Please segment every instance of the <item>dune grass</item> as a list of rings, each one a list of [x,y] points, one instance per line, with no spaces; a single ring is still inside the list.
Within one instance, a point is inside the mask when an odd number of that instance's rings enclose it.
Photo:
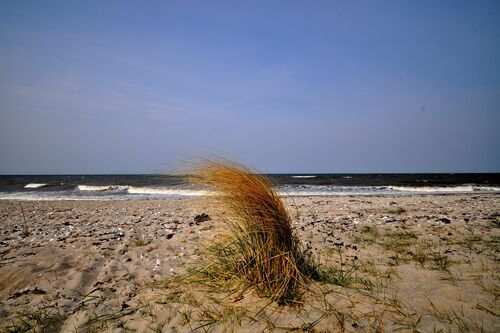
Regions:
[[[272,189],[272,184],[269,179],[240,164],[222,160],[204,160],[202,164],[197,164],[191,171],[190,181],[195,184],[205,186],[216,193],[207,199],[223,211],[224,229],[220,238],[209,246],[204,254],[201,272],[207,277],[220,281],[228,281],[239,277],[244,291],[252,286],[258,293],[282,304],[300,303],[301,292],[305,289],[312,266],[301,250],[299,241],[293,229],[290,216],[280,197]]]

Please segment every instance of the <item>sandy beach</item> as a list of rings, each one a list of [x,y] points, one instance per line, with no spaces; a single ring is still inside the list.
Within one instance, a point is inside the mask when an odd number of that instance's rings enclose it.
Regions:
[[[301,307],[278,306],[248,290],[238,295],[220,292],[184,279],[192,261],[199,258],[199,247],[218,236],[222,214],[211,209],[201,198],[154,201],[82,201],[0,202],[0,318],[2,331],[79,332],[206,332],[306,331],[311,332],[500,332],[500,198],[498,194],[447,195],[303,197],[285,198],[300,239],[316,260],[336,274],[335,283],[311,283]]]

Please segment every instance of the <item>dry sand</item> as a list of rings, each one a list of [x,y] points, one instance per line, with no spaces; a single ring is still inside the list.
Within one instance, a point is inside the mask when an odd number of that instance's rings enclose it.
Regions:
[[[302,242],[311,249],[315,258],[333,273],[332,283],[313,283],[305,295],[303,307],[279,307],[247,289],[242,295],[221,293],[182,279],[201,245],[215,238],[221,225],[220,217],[199,199],[146,201],[0,202],[0,331],[77,332],[148,332],[229,331],[392,332],[500,332],[500,196],[496,194],[476,195],[304,197],[285,200],[295,218],[295,224]],[[207,212],[213,219],[197,222],[194,217]],[[153,281],[166,281],[161,287]]]

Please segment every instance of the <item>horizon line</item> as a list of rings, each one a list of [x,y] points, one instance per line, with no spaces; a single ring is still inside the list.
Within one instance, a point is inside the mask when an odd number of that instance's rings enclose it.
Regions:
[[[368,175],[401,174],[399,175],[408,174],[427,174],[431,175],[446,174],[500,174],[500,171],[490,172],[472,172],[467,172],[263,172],[258,174],[267,175],[337,175]],[[186,173],[64,173],[56,174],[58,173],[26,174],[12,174],[8,173],[6,174],[0,174],[0,177],[11,176],[138,176],[142,175],[147,176],[180,176],[188,174]]]

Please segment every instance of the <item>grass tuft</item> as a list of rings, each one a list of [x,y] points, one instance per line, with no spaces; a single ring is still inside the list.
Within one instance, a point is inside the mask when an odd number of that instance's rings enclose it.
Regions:
[[[133,244],[138,247],[149,245],[151,242],[151,240],[142,235],[139,236],[133,240]]]
[[[204,163],[195,166],[192,171],[191,182],[197,185],[204,185],[216,193],[207,199],[224,211],[224,229],[221,237],[206,248],[199,271],[206,277],[216,281],[232,281],[236,277],[243,277],[239,281],[243,290],[252,287],[261,295],[276,301],[280,304],[300,304],[300,297],[307,284],[312,267],[301,250],[299,241],[292,226],[290,217],[284,204],[278,195],[272,189],[272,184],[269,179],[242,165],[222,160],[205,160]]]
[[[368,225],[363,227],[360,231],[360,235],[356,235],[353,239],[354,242],[359,244],[363,244],[364,243],[370,245],[375,244],[379,238],[380,234],[376,226],[375,226]]]
[[[387,230],[384,234],[384,239],[382,245],[385,249],[390,250],[397,252],[401,251],[403,249],[407,249],[410,245],[414,244],[418,237],[416,233],[412,231],[393,231]]]
[[[24,312],[14,317],[10,322],[5,325],[0,325],[0,331],[5,332],[58,332],[66,317],[58,312],[52,312],[44,308],[42,308],[32,312]]]
[[[406,212],[407,212],[407,210],[401,207],[397,207],[399,208],[388,210],[389,215],[390,214],[397,215],[400,215]]]

